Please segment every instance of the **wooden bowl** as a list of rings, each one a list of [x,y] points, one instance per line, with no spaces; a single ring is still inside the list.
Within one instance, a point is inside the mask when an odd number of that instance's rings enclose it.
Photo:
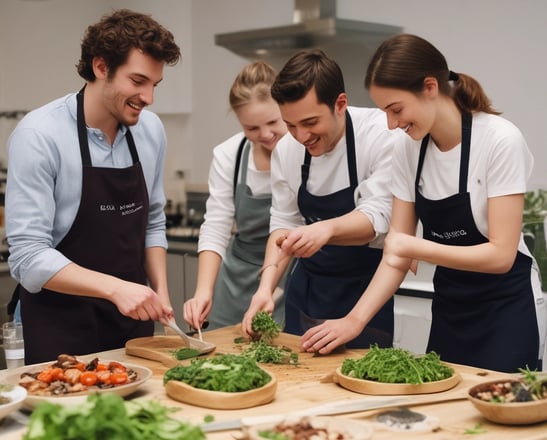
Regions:
[[[468,392],[468,398],[487,420],[500,424],[515,425],[521,425],[537,423],[547,421],[547,399],[543,399],[527,402],[520,402],[500,403],[488,402],[473,396],[478,392],[487,390],[490,385],[498,383],[517,382],[517,380],[509,379],[499,380],[490,381],[478,384],[470,388]]]
[[[341,367],[337,367],[334,376],[334,381],[346,389],[362,394],[379,395],[403,395],[424,394],[442,392],[450,389],[456,386],[460,380],[460,376],[456,373],[452,376],[443,380],[418,384],[394,383],[385,383],[362,379],[354,378],[344,375],[341,371]]]
[[[241,409],[253,407],[269,403],[274,400],[277,388],[277,380],[272,374],[268,373],[272,378],[269,383],[257,389],[241,392],[222,392],[205,390],[193,387],[181,381],[173,380],[168,381],[165,385],[165,389],[168,396],[175,400],[185,403],[197,406],[214,409]]]

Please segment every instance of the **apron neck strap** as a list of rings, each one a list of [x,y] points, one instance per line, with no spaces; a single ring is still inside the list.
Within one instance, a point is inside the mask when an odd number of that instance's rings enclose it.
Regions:
[[[471,136],[472,120],[472,115],[464,111],[461,116],[462,120],[461,151],[460,165],[459,182],[459,193],[467,193],[467,184],[469,164]],[[430,135],[428,134],[423,139],[421,145],[415,181],[415,188],[417,192],[422,170],[429,141]]]
[[[79,143],[83,167],[90,167],[92,166],[87,133],[87,128],[85,123],[84,108],[84,91],[86,86],[84,85],[77,94],[77,124]],[[139,163],[139,159],[134,140],[129,128],[127,127],[125,136],[127,141],[130,152],[132,158],[133,164]]]

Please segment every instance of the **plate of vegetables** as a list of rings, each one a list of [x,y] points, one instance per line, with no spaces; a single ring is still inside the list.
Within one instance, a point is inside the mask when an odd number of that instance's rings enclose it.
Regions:
[[[274,399],[277,388],[277,382],[274,376],[257,365],[256,361],[248,357],[234,354],[218,354],[213,357],[194,359],[187,365],[178,365],[166,371],[163,379],[167,395],[173,399],[181,402],[213,409],[239,409],[248,408],[268,403]]]
[[[415,355],[409,351],[399,348],[380,348],[376,345],[372,345],[365,356],[358,359],[345,358],[341,366],[335,370],[334,381],[346,389],[362,394],[383,395],[401,395],[434,393],[449,390],[459,383],[460,377],[451,367],[443,363],[435,352],[430,352],[420,356]]]
[[[547,373],[543,373],[521,369],[521,377],[490,381],[478,384],[470,388],[468,394],[469,399],[485,418],[496,423],[512,425],[522,425],[547,421]]]
[[[18,368],[9,376],[4,379],[8,383],[23,387],[27,393],[23,406],[28,409],[32,409],[44,400],[65,405],[71,405],[85,401],[89,394],[102,393],[113,393],[123,397],[135,392],[138,388],[152,376],[152,370],[138,365],[109,360],[105,360],[95,357],[85,361],[70,355],[62,354],[53,362],[47,362],[30,366]]]

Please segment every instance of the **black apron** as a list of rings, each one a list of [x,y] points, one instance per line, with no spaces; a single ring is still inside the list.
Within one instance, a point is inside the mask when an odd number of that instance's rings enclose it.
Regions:
[[[287,283],[285,302],[285,332],[301,335],[310,328],[328,319],[342,318],[348,314],[360,298],[368,285],[382,258],[382,250],[372,248],[367,245],[351,246],[326,245],[309,258],[299,258]],[[302,181],[298,194],[298,206],[307,224],[342,216],[355,209],[354,193],[358,185],[353,125],[349,114],[346,110],[346,146],[350,186],[329,195],[316,196],[308,192],[306,186],[309,175],[311,156],[307,151],[302,169]],[[382,347],[392,346],[394,320],[393,313],[393,298],[391,298],[375,316],[359,336],[345,345],[349,348],[369,348],[370,344],[376,343]]]
[[[147,189],[134,141],[128,128],[126,132],[126,138],[134,165],[123,169],[92,167],[83,109],[83,89],[77,95],[77,123],[83,168],[82,191],[79,209],[70,230],[56,248],[60,252],[75,263],[88,269],[115,276],[125,280],[142,284],[147,282],[144,266],[145,254],[145,236],[149,205]],[[25,343],[25,363],[29,364],[53,360],[63,353],[78,355],[123,347],[128,339],[153,335],[154,322],[134,320],[121,314],[113,303],[107,300],[59,293],[45,289],[32,295],[19,285],[19,291]]]
[[[437,352],[444,361],[507,372],[514,372],[527,366],[534,370],[538,365],[539,335],[531,280],[531,258],[517,251],[515,261],[510,271],[504,274],[489,274],[451,269],[437,266],[434,276],[434,292],[432,304],[432,324],[427,350]],[[459,193],[441,200],[428,200],[419,193],[419,183],[429,139],[429,135],[422,141],[415,183],[416,212],[423,225],[423,238],[446,245],[469,246],[485,243],[489,240],[479,232],[473,218],[469,193],[466,189],[469,163],[472,116],[463,113],[459,189]]]

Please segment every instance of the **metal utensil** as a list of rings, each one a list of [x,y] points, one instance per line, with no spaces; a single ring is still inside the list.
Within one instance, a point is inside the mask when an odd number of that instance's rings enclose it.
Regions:
[[[185,332],[182,331],[173,318],[172,318],[167,321],[167,325],[173,330],[184,340],[186,345],[190,348],[198,350],[201,354],[205,354],[213,351],[216,347],[215,345],[209,342],[199,340],[199,339],[188,336]]]

